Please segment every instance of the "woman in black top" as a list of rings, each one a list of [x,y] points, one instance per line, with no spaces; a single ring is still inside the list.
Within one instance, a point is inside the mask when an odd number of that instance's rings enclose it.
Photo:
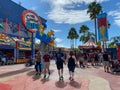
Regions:
[[[69,73],[70,75],[69,80],[73,81],[74,79],[74,72],[76,64],[76,59],[74,55],[73,51],[70,51],[70,53],[67,59],[68,63],[68,67]]]

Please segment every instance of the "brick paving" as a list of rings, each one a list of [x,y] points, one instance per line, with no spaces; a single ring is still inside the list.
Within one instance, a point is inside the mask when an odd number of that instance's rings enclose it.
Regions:
[[[35,73],[34,66],[30,67],[25,67],[25,65],[23,64],[12,65],[4,66],[0,66],[0,90],[49,90],[62,90],[60,89],[67,90],[120,90],[120,75],[114,75],[109,73],[105,73],[103,70],[103,67],[95,67],[97,68],[91,67],[86,69],[76,68],[75,73],[75,81],[70,82],[68,79],[69,77],[69,75],[67,67],[68,66],[64,66],[64,81],[62,82],[58,81],[58,76],[56,66],[53,60],[51,63],[50,70],[51,68],[51,74],[49,78],[50,79],[43,79],[43,75],[39,76],[40,75],[36,76]]]

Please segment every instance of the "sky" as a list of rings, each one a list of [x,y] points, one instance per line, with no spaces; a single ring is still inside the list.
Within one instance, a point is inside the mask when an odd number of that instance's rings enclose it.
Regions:
[[[70,48],[70,40],[67,39],[68,33],[71,27],[74,27],[80,36],[79,32],[81,25],[87,25],[89,28],[91,30],[89,31],[94,33],[94,21],[89,19],[89,14],[87,14],[87,10],[88,6],[91,2],[95,1],[101,4],[103,12],[106,12],[107,14],[107,18],[109,22],[111,25],[109,29],[108,28],[108,33],[109,41],[107,42],[110,42],[111,37],[118,36],[120,36],[120,4],[120,0],[11,0],[18,4],[21,3],[21,6],[25,7],[27,9],[32,10],[38,14],[40,16],[47,20],[46,25],[47,23],[47,28],[45,32],[47,32],[52,29],[55,31],[55,35],[57,46],[58,47],[63,47]],[[79,41],[79,38],[77,41],[77,46],[82,45],[82,42]]]

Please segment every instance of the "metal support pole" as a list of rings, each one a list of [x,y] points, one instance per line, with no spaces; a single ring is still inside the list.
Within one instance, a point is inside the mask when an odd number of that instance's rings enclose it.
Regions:
[[[33,62],[34,58],[35,50],[34,43],[35,39],[34,35],[35,37],[35,33],[32,33],[32,37],[31,50],[31,57],[30,61],[31,59],[30,63]]]

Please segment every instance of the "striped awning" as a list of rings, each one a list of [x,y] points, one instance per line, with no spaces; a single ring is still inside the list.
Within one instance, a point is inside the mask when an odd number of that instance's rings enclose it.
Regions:
[[[91,37],[87,42],[82,45],[79,46],[79,48],[96,48],[100,46],[96,45],[93,41]]]

